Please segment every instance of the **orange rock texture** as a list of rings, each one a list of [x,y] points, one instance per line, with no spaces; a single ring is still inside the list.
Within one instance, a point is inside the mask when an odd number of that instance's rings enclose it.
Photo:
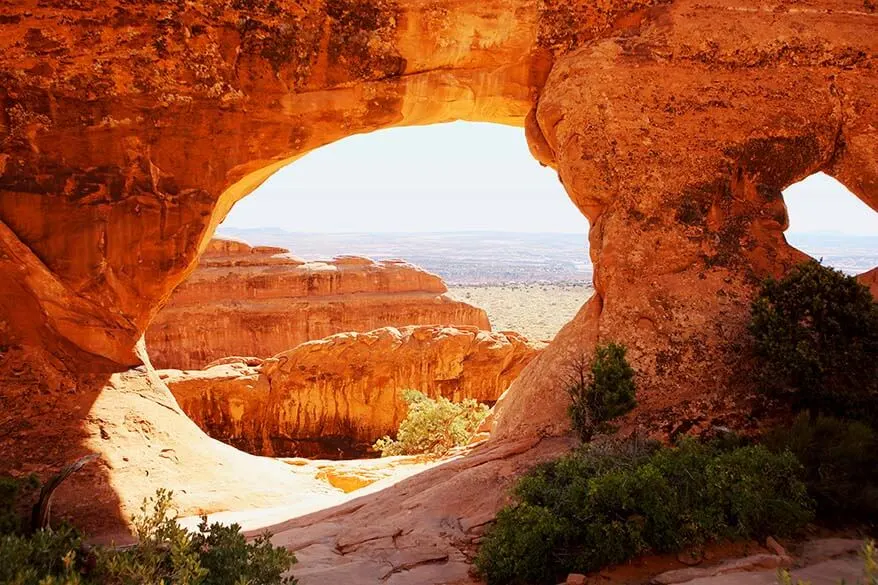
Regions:
[[[278,169],[315,148],[352,134],[390,127],[461,119],[522,125],[535,158],[555,168],[573,201],[589,219],[596,294],[583,310],[523,372],[496,407],[496,431],[487,449],[344,508],[289,523],[282,541],[299,551],[301,583],[451,583],[467,579],[467,549],[503,500],[501,486],[537,458],[559,451],[558,440],[540,438],[564,431],[566,399],[558,381],[570,359],[608,338],[626,343],[641,378],[638,416],[645,424],[660,418],[669,432],[715,424],[749,426],[745,323],[749,297],[761,276],[781,274],[802,256],[784,241],[783,187],[822,169],[873,208],[878,208],[878,33],[873,0],[499,0],[422,2],[410,0],[154,0],[51,0],[0,3],[0,386],[3,469],[55,469],[83,451],[99,451],[112,463],[91,479],[94,491],[130,502],[137,467],[128,468],[112,437],[98,440],[94,411],[123,424],[126,416],[141,417],[166,439],[176,432],[167,407],[94,410],[112,391],[111,374],[142,363],[135,344],[175,287],[186,278],[230,207]],[[248,480],[230,475],[231,460],[209,458],[193,444],[160,461],[165,487],[207,484],[193,472],[213,464],[212,482],[230,493]],[[126,447],[152,454],[150,436],[134,429]],[[112,512],[112,498],[94,502]]]
[[[513,386],[498,413],[499,437],[557,431],[564,422],[564,401],[553,373],[563,369],[574,355],[601,339],[625,342],[641,379],[637,420],[667,432],[702,429],[716,424],[745,428],[755,423],[751,415],[753,382],[747,358],[749,300],[762,277],[779,276],[806,256],[787,244],[783,233],[789,222],[781,190],[819,170],[834,176],[874,209],[878,209],[878,80],[875,57],[878,46],[875,7],[858,1],[803,1],[770,8],[756,1],[711,2],[677,0],[653,12],[653,18],[636,33],[597,41],[556,60],[527,128],[534,155],[557,170],[572,200],[590,220],[590,251],[595,267],[595,296]]]
[[[470,328],[412,326],[398,329],[390,327],[363,333],[343,333],[301,345],[256,365],[254,361],[226,363],[195,371],[166,370],[158,372],[188,416],[212,437],[259,455],[347,458],[367,454],[371,445],[380,437],[394,434],[407,411],[400,394],[407,389],[419,390],[432,397],[443,396],[456,402],[468,398],[493,404],[538,352],[522,337],[511,332],[496,333]]]
[[[875,298],[878,299],[878,267],[857,276],[860,283],[868,287]]]
[[[402,261],[374,262],[365,258],[341,257],[328,262],[303,262],[282,248],[252,247],[242,242],[214,238],[201,258],[199,266],[173,293],[168,303],[145,332],[151,362],[158,368],[196,369],[224,356],[253,356],[266,358],[308,341],[347,331],[370,331],[384,326],[433,325],[470,326],[490,330],[489,319],[483,310],[445,296],[447,288],[440,278]]]

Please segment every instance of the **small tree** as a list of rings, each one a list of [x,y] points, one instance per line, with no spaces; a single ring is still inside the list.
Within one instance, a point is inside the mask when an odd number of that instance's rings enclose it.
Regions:
[[[761,362],[759,378],[764,389],[772,395],[790,398],[795,409],[809,411],[813,419],[819,413],[845,417],[875,420],[878,393],[878,308],[869,290],[854,278],[810,260],[798,266],[781,280],[767,279],[752,304],[750,330],[755,342],[755,351]]]
[[[472,399],[466,399],[459,403],[455,403],[443,397],[432,399],[420,392],[411,390],[403,392],[403,398],[408,406],[408,414],[401,424],[395,440],[388,437],[380,438],[372,447],[384,456],[425,454],[442,455],[454,447],[465,445],[488,415],[488,407]]]
[[[598,344],[593,358],[590,362],[583,356],[573,359],[565,383],[565,387],[571,401],[568,411],[571,419],[571,423],[583,442],[589,442],[597,431],[602,430],[607,422],[628,412],[636,406],[636,385],[634,379],[635,372],[626,360],[627,349],[621,344],[611,342],[604,344]]]

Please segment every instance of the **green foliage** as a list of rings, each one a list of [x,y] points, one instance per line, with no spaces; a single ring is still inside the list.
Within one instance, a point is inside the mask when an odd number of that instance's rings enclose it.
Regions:
[[[295,555],[282,547],[274,547],[270,542],[271,535],[266,533],[247,543],[238,524],[227,526],[217,523],[208,526],[206,517],[203,517],[198,532],[193,536],[194,548],[200,552],[200,564],[208,572],[204,585],[272,585],[276,584],[293,585],[297,582],[292,578],[282,578],[282,574],[296,562]]]
[[[23,479],[6,476],[0,476],[0,535],[22,533],[24,529],[24,522],[29,520],[29,507],[35,499],[32,495],[40,489],[40,483],[34,475]]]
[[[812,503],[800,478],[802,468],[790,453],[775,454],[760,446],[747,446],[728,449],[687,439],[675,448],[660,448],[651,443],[587,444],[573,454],[539,466],[521,480],[515,488],[516,503],[502,510],[482,545],[475,564],[490,585],[552,583],[570,572],[587,573],[647,552],[668,553],[710,541],[794,533],[813,518]]]
[[[267,534],[247,543],[238,525],[225,526],[218,523],[209,526],[204,517],[197,533],[191,533],[179,525],[172,513],[172,493],[160,489],[154,498],[147,499],[132,523],[138,540],[136,545],[126,548],[97,548],[87,552],[82,545],[82,539],[74,529],[66,526],[56,530],[41,530],[29,536],[13,532],[0,536],[0,583],[18,585],[295,585],[295,579],[281,577],[296,561],[294,555],[285,549],[273,547]]]
[[[96,551],[96,566],[94,573],[97,581],[109,585],[168,583],[183,585],[195,585],[203,582],[207,572],[199,563],[199,552],[193,545],[192,535],[177,523],[172,513],[172,492],[160,489],[155,497],[145,500],[141,507],[141,513],[132,522],[138,542],[137,546],[120,550],[109,548]]]
[[[443,397],[432,399],[417,391],[406,391],[402,396],[408,407],[408,414],[400,426],[395,441],[388,436],[378,440],[372,448],[386,456],[424,454],[443,455],[453,447],[466,445],[488,414],[489,408],[472,399],[467,399],[457,404]]]
[[[626,348],[622,345],[611,342],[606,344],[598,344],[590,364],[582,357],[573,361],[564,385],[571,401],[568,411],[572,425],[584,443],[590,441],[596,432],[606,430],[606,423],[630,411],[636,406],[634,372],[626,359]]]
[[[83,582],[79,573],[81,539],[75,530],[69,527],[63,527],[55,531],[41,530],[29,536],[11,533],[0,536],[0,583],[17,585],[78,584]]]
[[[821,416],[812,422],[807,415],[801,414],[792,425],[774,430],[765,437],[764,444],[775,452],[789,451],[795,455],[805,468],[804,479],[811,495],[817,503],[819,515],[823,521],[831,523],[848,522],[878,524],[878,433],[863,423],[847,421]]]
[[[854,419],[878,421],[878,322],[878,308],[869,291],[854,278],[811,261],[800,265],[779,281],[770,279],[764,282],[760,293],[752,303],[750,330],[755,342],[755,351],[761,362],[760,378],[766,391],[773,395],[790,398],[796,409]]]

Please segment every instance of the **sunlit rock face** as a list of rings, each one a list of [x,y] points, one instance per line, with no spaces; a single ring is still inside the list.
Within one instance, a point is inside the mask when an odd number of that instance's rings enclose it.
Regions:
[[[384,328],[365,333],[345,333],[306,343],[263,362],[259,360],[224,360],[201,371],[160,370],[159,374],[188,416],[211,436],[253,453],[262,455],[343,458],[366,455],[376,439],[395,433],[407,410],[401,396],[404,390],[418,390],[432,397],[443,396],[455,402],[468,398],[492,404],[537,354],[537,350],[522,337],[511,332],[497,333],[462,327],[413,326],[402,328]]]
[[[84,352],[77,362],[108,360],[120,369],[138,362],[131,348],[176,285],[195,267],[198,255],[233,203],[254,189],[275,170],[318,147],[350,135],[387,127],[464,119],[522,125],[548,73],[553,55],[597,35],[636,29],[654,0],[614,0],[602,3],[492,0],[466,3],[363,0],[140,2],[112,1],[80,3],[4,4],[0,8],[0,111],[0,221],[77,303],[67,303],[62,313],[55,305],[60,292],[49,292],[44,284],[27,281],[25,292],[3,296],[3,313],[10,312],[27,295],[35,305],[26,320],[40,322]]]
[[[593,299],[511,388],[499,414],[500,437],[557,430],[564,425],[564,398],[558,374],[576,353],[588,349],[599,339],[624,342],[639,373],[640,405],[631,420],[662,432],[697,431],[716,425],[746,428],[755,424],[746,326],[752,294],[763,277],[777,277],[807,257],[787,244],[783,233],[789,224],[781,190],[820,170],[835,176],[871,207],[878,208],[878,77],[875,73],[876,35],[874,9],[858,1],[816,0],[769,8],[758,2],[709,2],[677,0],[637,34],[602,40],[557,59],[528,128],[535,155],[556,168],[571,198],[591,221],[590,248],[595,270]]]
[[[159,368],[195,369],[226,356],[253,356],[267,358],[307,341],[346,331],[369,331],[385,326],[430,325],[472,326],[490,331],[489,319],[483,310],[445,296],[447,288],[439,277],[402,261],[374,262],[366,258],[342,257],[326,262],[305,262],[281,248],[252,247],[242,242],[214,239],[201,258],[199,266],[175,292],[145,333],[152,364]]]
[[[749,426],[745,320],[754,285],[763,275],[780,274],[801,257],[782,238],[787,218],[779,192],[786,186],[819,169],[836,178],[873,208],[878,208],[878,86],[874,3],[861,0],[791,0],[769,4],[754,0],[499,0],[422,2],[374,0],[93,2],[60,1],[0,3],[0,353],[3,468],[47,473],[86,451],[100,451],[107,459],[89,482],[101,489],[94,514],[114,512],[113,496],[136,505],[138,472],[151,468],[150,480],[166,487],[186,486],[205,463],[198,433],[174,454],[153,448],[159,435],[169,445],[186,418],[152,399],[167,400],[166,389],[132,394],[125,379],[107,374],[141,363],[134,347],[155,314],[191,270],[227,210],[277,169],[315,148],[352,134],[393,126],[463,119],[523,125],[535,158],[556,168],[574,203],[590,218],[596,297],[521,374],[498,407],[492,455],[465,459],[372,502],[332,518],[333,526],[318,525],[324,557],[312,550],[310,582],[355,582],[334,563],[356,566],[363,583],[398,577],[420,583],[445,583],[466,577],[465,549],[503,500],[502,486],[556,442],[536,438],[564,431],[566,398],[558,382],[569,359],[604,339],[623,341],[640,376],[640,405],[633,418],[660,430],[695,430],[714,423]],[[231,490],[219,468],[225,455],[211,460],[216,479],[202,485]],[[99,432],[101,419],[124,429],[129,443]],[[106,397],[125,393],[133,399],[126,410]],[[432,556],[413,558],[428,542]]]

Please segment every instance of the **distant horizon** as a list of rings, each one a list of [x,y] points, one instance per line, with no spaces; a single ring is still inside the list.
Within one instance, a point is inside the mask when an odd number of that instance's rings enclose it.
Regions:
[[[592,269],[588,236],[582,232],[515,232],[499,230],[451,230],[428,232],[322,232],[293,231],[280,227],[237,228],[224,227],[217,232],[217,236],[230,238],[256,246],[273,246],[290,250],[294,255],[307,261],[320,261],[341,256],[363,256],[378,260],[401,258],[437,274],[450,283],[551,281],[558,282],[589,281]],[[864,272],[878,266],[878,235],[862,235],[824,231],[820,232],[787,233],[786,238],[790,245],[830,266],[852,274]]]
[[[497,125],[457,122],[430,126],[394,128],[353,136],[316,150],[275,173],[262,186],[233,206],[223,225],[233,229],[264,228],[266,223],[294,233],[437,233],[460,232],[546,233],[587,234],[589,223],[569,197],[554,170],[533,160],[522,129]],[[816,173],[783,191],[791,225],[788,234],[831,232],[865,236],[878,234],[878,214],[829,175]]]
[[[217,229],[215,235],[224,230],[245,231],[277,231],[290,234],[305,235],[361,235],[365,234],[398,235],[462,234],[488,234],[493,233],[506,234],[574,236],[587,236],[589,232],[529,231],[494,229],[476,229],[421,231],[312,231],[289,229],[277,226],[251,227],[243,227],[225,226],[221,224]],[[784,232],[785,235],[831,235],[856,238],[878,238],[878,234],[848,233],[836,230],[794,231],[792,229]]]

